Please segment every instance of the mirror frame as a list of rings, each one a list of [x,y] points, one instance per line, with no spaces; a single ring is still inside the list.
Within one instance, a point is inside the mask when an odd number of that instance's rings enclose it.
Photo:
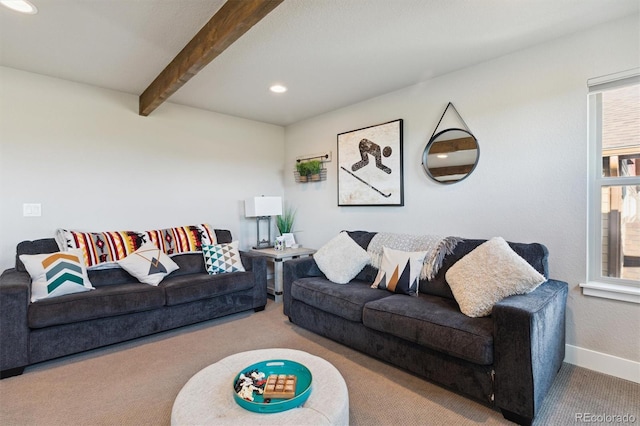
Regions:
[[[480,149],[477,138],[468,130],[459,128],[446,128],[431,137],[422,154],[422,165],[425,172],[434,182],[447,185],[457,183],[462,181],[472,174],[478,164],[480,156]],[[466,133],[475,141],[477,154],[476,155],[475,161],[470,171],[466,173],[466,175],[458,180],[444,181],[438,179],[434,176],[432,174],[427,166],[427,157],[431,148],[437,140],[438,137],[449,131],[460,131]]]

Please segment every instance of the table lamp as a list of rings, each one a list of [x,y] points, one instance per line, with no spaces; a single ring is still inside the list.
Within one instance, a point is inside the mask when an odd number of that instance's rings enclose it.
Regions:
[[[257,235],[257,243],[254,249],[260,249],[273,247],[273,241],[271,237],[271,215],[282,215],[282,201],[281,197],[273,196],[257,196],[245,200],[245,217],[256,217]],[[268,235],[267,239],[261,239],[260,221],[267,221],[268,227]]]

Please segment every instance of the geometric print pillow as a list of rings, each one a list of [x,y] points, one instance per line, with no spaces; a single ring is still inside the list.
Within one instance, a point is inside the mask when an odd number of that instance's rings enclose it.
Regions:
[[[211,226],[207,224],[194,225],[146,231],[143,234],[147,243],[153,244],[159,248],[165,253],[170,256],[182,253],[193,252],[201,252],[203,245],[212,245],[217,243],[215,232]]]
[[[157,247],[152,244],[145,244],[137,250],[122,260],[118,261],[119,265],[142,283],[144,283],[156,286],[162,281],[164,277],[179,268],[177,264]]]
[[[137,232],[131,231],[97,232],[85,232],[71,231],[63,229],[58,229],[55,234],[56,240],[61,251],[66,251],[70,249],[80,249],[83,254],[86,266],[90,269],[99,269],[115,267],[117,261],[123,259],[140,247],[143,242],[143,236]]]
[[[383,254],[379,271],[375,280],[371,287],[386,289],[394,293],[403,294],[414,296],[418,296],[419,278],[427,252],[406,252],[383,247]]]
[[[31,289],[31,302],[35,302],[39,300],[79,292],[88,291],[94,289],[89,280],[83,258],[83,254],[81,250],[74,249],[65,252],[61,252],[33,255],[20,255],[19,258],[23,263],[32,280]]]
[[[245,271],[241,261],[240,255],[238,249],[238,241],[234,241],[228,244],[204,245],[202,247],[206,270],[210,275],[240,271]]]

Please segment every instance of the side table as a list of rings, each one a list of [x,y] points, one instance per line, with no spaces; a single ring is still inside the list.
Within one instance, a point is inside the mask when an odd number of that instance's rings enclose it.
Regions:
[[[312,255],[317,250],[306,248],[286,248],[283,250],[276,250],[273,248],[268,248],[264,249],[252,249],[250,252],[262,255],[266,257],[274,263],[274,296],[276,302],[281,302],[283,293],[283,261],[300,257],[304,257]]]

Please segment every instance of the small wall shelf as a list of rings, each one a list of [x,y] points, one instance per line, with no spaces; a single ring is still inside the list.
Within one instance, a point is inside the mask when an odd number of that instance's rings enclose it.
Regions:
[[[294,171],[294,175],[296,183],[302,183],[317,182],[326,180],[327,176],[327,170],[324,165],[325,161],[330,161],[329,155],[325,154],[326,155],[313,156],[305,158],[300,158],[296,160],[296,170]],[[308,163],[319,163],[320,168],[318,172],[313,174],[303,175],[300,173],[301,165],[305,165]],[[304,166],[301,167],[304,169]]]

